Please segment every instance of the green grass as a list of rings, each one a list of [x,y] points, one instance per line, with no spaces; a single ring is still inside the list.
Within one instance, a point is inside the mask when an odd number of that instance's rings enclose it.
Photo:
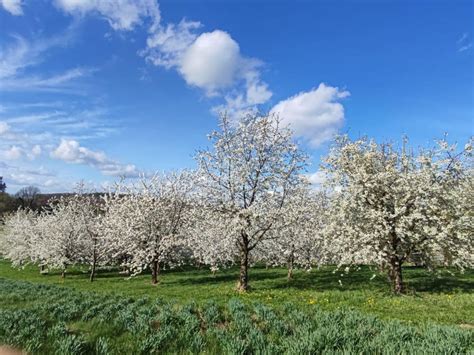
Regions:
[[[151,299],[160,298],[180,304],[185,304],[192,301],[198,304],[204,304],[211,300],[219,305],[224,305],[234,298],[247,303],[257,301],[275,308],[289,302],[310,309],[332,310],[347,309],[377,316],[382,319],[399,320],[408,324],[436,323],[466,328],[474,328],[474,271],[452,275],[446,269],[440,275],[429,273],[422,269],[411,267],[404,268],[404,275],[408,289],[407,295],[395,296],[391,294],[389,285],[382,274],[370,281],[373,271],[366,267],[342,276],[331,267],[327,267],[309,272],[301,270],[295,272],[293,281],[287,282],[285,268],[252,268],[250,274],[251,292],[244,294],[235,293],[235,286],[238,272],[235,268],[218,272],[214,278],[207,269],[175,270],[165,271],[158,286],[150,285],[150,275],[141,275],[130,279],[120,275],[115,271],[100,271],[97,280],[90,284],[86,270],[78,268],[70,270],[63,281],[57,271],[42,276],[36,266],[28,266],[24,269],[13,269],[7,261],[0,261],[0,278],[52,285],[83,291],[90,291],[126,297],[139,298],[145,296]],[[12,304],[0,299],[0,307],[14,308],[27,307],[29,300],[17,300]]]
[[[158,297],[145,297],[137,298],[86,291],[79,291],[72,288],[3,279],[0,279],[0,343],[8,344],[34,354],[220,354],[407,354],[467,354],[474,350],[473,332],[455,327],[430,324],[408,325],[404,322],[381,320],[375,317],[346,309],[327,311],[316,305],[310,307],[288,302],[273,308],[260,302],[247,302],[234,298],[223,304],[210,301],[200,304],[195,302],[177,303]]]

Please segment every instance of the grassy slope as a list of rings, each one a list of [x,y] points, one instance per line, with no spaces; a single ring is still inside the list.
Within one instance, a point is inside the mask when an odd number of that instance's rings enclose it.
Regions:
[[[404,272],[409,291],[408,295],[399,297],[390,295],[389,287],[384,277],[380,275],[370,281],[372,272],[367,267],[343,276],[339,273],[333,273],[333,268],[325,268],[311,272],[297,271],[294,280],[288,284],[286,280],[286,270],[278,268],[266,270],[262,268],[252,268],[250,275],[252,291],[244,295],[238,295],[234,290],[237,270],[233,269],[220,272],[214,277],[206,270],[168,271],[163,274],[161,284],[155,287],[149,284],[149,275],[141,275],[132,279],[128,279],[113,272],[101,272],[94,283],[90,283],[85,270],[76,269],[70,271],[65,280],[60,279],[59,272],[41,276],[35,266],[29,266],[22,270],[12,269],[7,261],[0,261],[0,278],[12,279],[70,287],[81,290],[111,293],[135,297],[147,296],[158,297],[183,303],[195,300],[198,304],[213,300],[219,304],[227,303],[230,298],[236,297],[246,301],[261,301],[276,308],[288,301],[298,304],[332,310],[339,308],[351,308],[387,319],[397,319],[411,323],[421,323],[430,322],[456,325],[469,328],[474,326],[474,270],[453,276],[445,272],[439,277],[417,268],[406,268]],[[0,307],[13,306],[4,304],[0,301]]]

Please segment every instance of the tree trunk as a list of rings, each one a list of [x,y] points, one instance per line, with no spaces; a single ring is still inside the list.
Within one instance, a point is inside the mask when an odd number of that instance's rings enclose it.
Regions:
[[[95,278],[96,270],[96,262],[94,259],[93,262],[91,266],[90,278],[90,282],[93,282]]]
[[[402,274],[402,266],[400,261],[399,258],[395,257],[391,259],[389,274],[392,284],[392,289],[395,294],[400,294],[404,292],[404,286]]]
[[[287,281],[291,281],[293,278],[293,273],[294,257],[293,252],[292,252],[288,260],[288,262],[287,267],[288,265]]]
[[[97,256],[96,250],[94,246],[93,254],[92,257],[93,257],[92,262],[90,276],[90,282],[93,282],[95,277],[96,272]]]
[[[151,281],[153,285],[155,285],[159,283],[159,278],[158,280],[160,270],[159,263],[158,261],[153,261],[151,266],[152,272],[152,281]]]
[[[249,255],[248,240],[245,234],[243,234],[242,239],[240,245],[240,268],[239,281],[236,289],[240,292],[245,292],[249,289],[248,280],[248,257]]]
[[[66,273],[66,269],[65,267],[62,271],[61,276],[62,279],[65,279]]]
[[[40,274],[43,274],[45,271],[45,266],[46,265],[42,264],[40,266]]]

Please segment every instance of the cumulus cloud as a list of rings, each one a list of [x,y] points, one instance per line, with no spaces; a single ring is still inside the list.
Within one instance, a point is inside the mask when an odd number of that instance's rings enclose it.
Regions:
[[[122,164],[109,158],[104,152],[98,151],[94,151],[80,145],[78,141],[72,140],[62,139],[59,145],[51,153],[51,157],[57,159],[70,163],[87,165],[96,168],[101,171],[104,175],[134,177],[138,175],[138,172],[135,166],[130,164]]]
[[[23,15],[22,4],[22,0],[0,0],[0,4],[4,9],[5,10],[11,14],[16,16]]]
[[[160,26],[157,31],[147,39],[147,48],[139,52],[147,61],[167,69],[174,69],[180,74],[187,84],[203,90],[207,96],[220,96],[224,98],[225,103],[214,108],[215,111],[227,111],[232,114],[250,109],[256,105],[267,102],[271,98],[272,93],[267,84],[261,80],[261,68],[263,64],[261,61],[243,56],[239,44],[226,31],[218,30],[197,34],[202,23],[183,20],[178,24],[169,24],[165,27]]]
[[[340,101],[350,95],[349,91],[341,90],[336,87],[332,87],[321,83],[318,87],[307,92],[302,92],[280,102],[274,106],[271,112],[279,115],[283,123],[289,125],[296,135],[303,138],[308,141],[310,145],[316,147],[331,138],[343,124],[344,120],[344,108]]]
[[[27,154],[27,155],[30,160],[34,160],[35,159],[42,154],[42,148],[40,145],[36,144],[31,149]]]
[[[155,0],[55,0],[56,6],[65,12],[77,16],[81,16],[88,13],[100,15],[109,22],[110,26],[116,30],[131,30],[138,26],[149,22],[146,48],[138,52],[150,63],[169,69],[175,69],[183,78],[187,84],[203,90],[207,96],[219,96],[224,98],[225,104],[215,107],[214,111],[223,111],[239,112],[251,109],[255,106],[267,102],[273,94],[267,84],[262,81],[260,70],[262,62],[242,55],[239,44],[227,32],[220,30],[215,30],[211,32],[198,33],[202,26],[200,22],[183,19],[178,23],[160,24],[161,16],[158,4]]]
[[[90,12],[98,14],[105,19],[114,30],[132,30],[134,27],[143,23],[144,19],[151,19],[151,30],[155,29],[159,24],[160,20],[160,12],[158,4],[155,0],[66,0],[56,0],[55,3],[57,7],[67,13],[80,16]]]
[[[7,122],[0,121],[0,136],[8,132],[10,128],[10,127]]]
[[[228,87],[233,84],[238,73],[241,59],[239,46],[236,41],[232,39],[228,33],[217,30],[213,32],[201,34],[189,47],[184,53],[179,70],[188,84],[203,88],[209,92],[213,92],[217,89]]]
[[[8,160],[16,160],[21,158],[22,156],[22,150],[17,146],[11,146],[9,149],[4,152],[3,153],[3,157]]]

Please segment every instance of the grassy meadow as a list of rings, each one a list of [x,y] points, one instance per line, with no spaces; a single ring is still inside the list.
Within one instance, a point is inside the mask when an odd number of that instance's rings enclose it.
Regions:
[[[89,282],[87,268],[74,268],[62,279],[59,271],[40,275],[38,267],[31,265],[23,269],[13,269],[7,261],[0,261],[0,321],[0,342],[33,353],[81,354],[164,353],[229,353],[233,354],[272,353],[400,353],[435,352],[456,354],[474,351],[474,271],[459,274],[444,270],[438,275],[410,266],[403,270],[408,290],[404,296],[393,296],[385,276],[379,274],[371,280],[374,271],[367,267],[346,274],[329,267],[309,271],[297,270],[292,281],[287,282],[285,269],[257,267],[251,269],[250,278],[252,290],[244,295],[235,291],[238,269],[221,270],[214,277],[208,269],[164,270],[159,285],[153,286],[147,273],[130,279],[113,269],[101,270],[95,282]]]

